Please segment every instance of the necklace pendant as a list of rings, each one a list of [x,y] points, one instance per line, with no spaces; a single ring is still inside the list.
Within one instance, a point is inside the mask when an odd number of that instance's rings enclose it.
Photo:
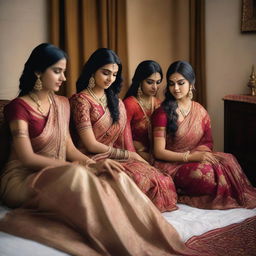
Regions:
[[[45,116],[45,113],[42,108],[42,104],[38,97],[35,93],[29,92],[28,96],[31,98],[34,103],[35,101],[36,106],[37,104],[37,109],[40,113],[41,115]],[[52,102],[52,101],[49,95],[48,96],[48,100],[51,106]]]

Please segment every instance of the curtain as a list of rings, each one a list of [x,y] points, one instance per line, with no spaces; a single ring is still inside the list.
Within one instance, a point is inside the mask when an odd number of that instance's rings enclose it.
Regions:
[[[205,108],[207,104],[206,97],[206,78],[205,73],[206,75],[205,62],[205,0],[190,0],[190,7],[189,5],[190,13],[190,31],[189,36],[190,40],[190,62],[195,70],[196,78],[196,89],[194,93],[194,100],[200,102]]]
[[[123,66],[123,73],[124,81],[127,81],[128,77],[127,37],[126,32],[126,0],[49,0],[50,25],[50,42],[66,51],[69,57],[67,68],[67,79],[66,86],[61,89],[60,94],[67,96],[70,96],[76,92],[76,81],[85,62],[89,57],[97,48],[104,47],[109,48],[115,51],[121,59]],[[124,83],[120,96],[121,98],[125,93],[127,84]]]

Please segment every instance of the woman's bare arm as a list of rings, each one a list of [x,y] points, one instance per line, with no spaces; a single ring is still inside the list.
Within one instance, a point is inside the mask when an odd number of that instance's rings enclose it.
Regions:
[[[166,131],[166,128],[162,127],[158,127],[154,129],[153,137],[154,139],[154,155],[157,159],[162,160],[175,162],[177,161],[182,162],[186,162],[190,161],[195,162],[208,162],[213,164],[217,164],[218,163],[218,159],[217,158],[213,153],[204,151],[184,152],[176,152],[166,149],[166,139],[164,135]]]
[[[28,123],[22,120],[15,120],[10,123],[10,129],[12,134],[14,150],[19,160],[27,167],[37,169],[41,169],[48,166],[57,166],[65,164],[67,164],[67,162],[63,160],[54,159],[37,154],[34,152],[31,143],[29,136],[28,129]]]
[[[154,128],[153,136],[154,146],[153,148],[154,154],[155,157],[160,160],[171,161],[183,161],[183,159],[184,153],[182,153],[171,151],[167,149],[166,148],[166,139],[164,135],[166,131],[166,128],[162,127],[156,127],[158,128]]]

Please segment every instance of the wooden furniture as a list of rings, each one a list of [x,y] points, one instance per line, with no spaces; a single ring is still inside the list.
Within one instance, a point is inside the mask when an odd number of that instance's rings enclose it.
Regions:
[[[237,159],[246,175],[254,186],[256,186],[256,96],[246,95],[228,95],[224,97],[224,151],[228,153],[232,153]]]

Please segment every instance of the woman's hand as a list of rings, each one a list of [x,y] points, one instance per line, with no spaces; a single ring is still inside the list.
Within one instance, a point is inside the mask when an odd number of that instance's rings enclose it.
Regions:
[[[197,161],[207,163],[207,162],[213,164],[218,164],[219,162],[218,157],[216,157],[213,153],[209,152],[196,151],[191,153],[190,154],[188,157],[188,161]]]
[[[97,171],[97,173],[95,174],[99,175],[103,173],[108,173],[115,179],[117,179],[117,173],[124,171],[124,167],[118,162],[111,159],[107,159],[99,161],[98,161],[94,163],[90,164],[89,163],[89,167],[95,168]]]
[[[138,153],[134,152],[131,152],[130,150],[129,155],[130,153],[130,158],[136,160],[146,163],[149,163],[141,157]]]

